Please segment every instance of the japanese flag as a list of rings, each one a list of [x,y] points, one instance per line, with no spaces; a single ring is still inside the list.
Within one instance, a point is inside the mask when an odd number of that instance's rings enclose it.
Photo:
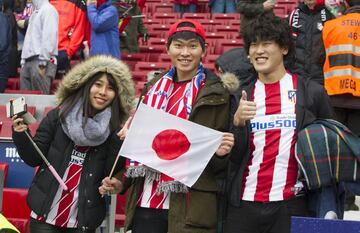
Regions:
[[[134,117],[126,137],[120,150],[119,154],[123,156],[143,164],[171,177],[190,187],[195,183],[211,158],[221,144],[223,133],[200,125],[156,109],[141,103]]]

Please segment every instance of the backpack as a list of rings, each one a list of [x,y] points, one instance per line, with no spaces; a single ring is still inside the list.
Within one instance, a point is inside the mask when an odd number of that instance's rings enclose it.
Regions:
[[[330,185],[342,181],[356,181],[360,180],[360,171],[358,168],[360,161],[360,138],[349,130],[348,128],[339,122],[329,119],[322,119],[320,120],[316,120],[299,132],[296,147],[296,157],[301,175],[305,180],[307,185],[310,190]]]

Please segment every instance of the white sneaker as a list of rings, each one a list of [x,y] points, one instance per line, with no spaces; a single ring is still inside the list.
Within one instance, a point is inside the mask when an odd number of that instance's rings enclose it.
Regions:
[[[337,214],[333,211],[328,211],[324,217],[324,219],[338,219]]]

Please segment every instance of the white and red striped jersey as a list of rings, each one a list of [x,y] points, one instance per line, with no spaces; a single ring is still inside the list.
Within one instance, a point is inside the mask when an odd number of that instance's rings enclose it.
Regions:
[[[78,186],[79,186],[82,169],[85,158],[88,151],[89,147],[74,146],[68,168],[67,169],[64,174],[63,179],[69,190],[69,192],[64,191],[60,185],[58,190],[52,203],[50,211],[48,214],[46,219],[44,219],[33,212],[31,212],[31,217],[39,220],[44,221],[49,224],[67,228],[76,228],[78,223],[77,219],[78,207],[78,199],[79,191]]]
[[[158,209],[169,209],[170,192],[163,193],[157,194],[156,192],[159,182],[155,180],[153,180],[146,176],[145,179],[143,189],[140,196],[138,200],[137,206],[140,207]]]
[[[251,120],[250,149],[250,155],[247,167],[243,175],[242,192],[241,200],[261,202],[279,201],[288,199],[295,196],[295,186],[297,182],[298,170],[297,163],[295,159],[296,127],[295,102],[296,102],[296,75],[286,74],[282,79],[275,83],[265,84],[258,80],[256,83],[252,96],[252,100],[256,103],[256,116]]]

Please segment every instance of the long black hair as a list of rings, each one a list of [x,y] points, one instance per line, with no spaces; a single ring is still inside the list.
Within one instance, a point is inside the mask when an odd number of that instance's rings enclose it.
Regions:
[[[77,102],[82,99],[83,115],[86,124],[88,118],[91,118],[94,114],[94,110],[90,102],[90,90],[94,83],[104,75],[107,77],[109,84],[113,89],[115,93],[115,96],[113,100],[110,105],[111,109],[110,129],[115,130],[119,128],[119,122],[123,122],[120,116],[125,116],[125,110],[122,106],[118,97],[119,90],[113,77],[111,74],[104,72],[98,72],[92,77],[87,80],[85,84],[68,96],[61,102],[59,106],[61,110],[60,113],[60,119],[64,121],[66,117],[73,108]]]

